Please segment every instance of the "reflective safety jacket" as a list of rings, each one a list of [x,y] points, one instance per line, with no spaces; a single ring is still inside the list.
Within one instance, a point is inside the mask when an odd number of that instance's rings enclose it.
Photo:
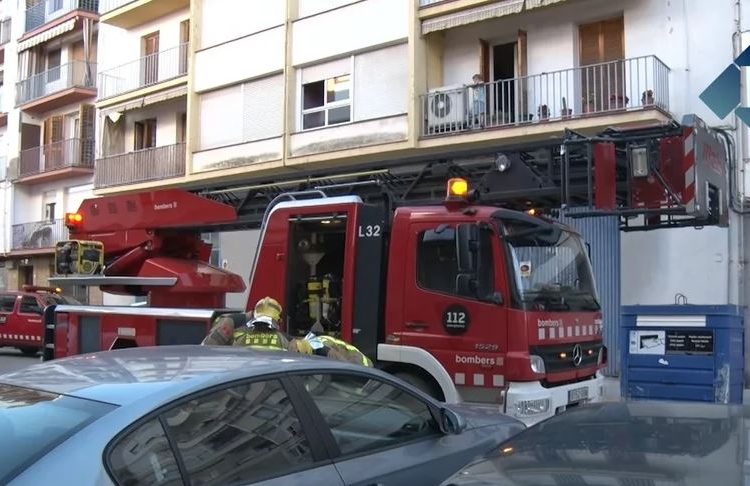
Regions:
[[[309,334],[306,338],[310,343],[316,354],[325,356],[330,358],[362,365],[368,367],[373,367],[372,361],[354,346],[342,340],[326,335],[315,335]]]
[[[289,341],[282,333],[274,331],[254,331],[247,328],[235,330],[233,338],[233,345],[250,347],[256,349],[280,350],[289,351]]]

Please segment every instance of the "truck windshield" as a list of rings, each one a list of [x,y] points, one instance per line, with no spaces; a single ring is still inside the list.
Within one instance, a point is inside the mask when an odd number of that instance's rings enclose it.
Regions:
[[[108,404],[8,385],[0,384],[0,449],[2,456],[0,463],[0,484],[6,484],[13,478],[39,459],[47,452],[61,443],[83,427],[117,407]]]
[[[596,288],[589,260],[581,238],[575,234],[553,225],[546,225],[505,235],[505,240],[509,246],[512,259],[512,275],[523,307],[536,310],[595,311],[600,309]]]

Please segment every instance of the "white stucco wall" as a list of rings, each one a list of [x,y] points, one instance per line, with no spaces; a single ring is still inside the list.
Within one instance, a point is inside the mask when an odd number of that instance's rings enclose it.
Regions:
[[[295,67],[365,49],[371,49],[377,46],[402,41],[408,37],[409,25],[408,17],[409,9],[408,2],[403,0],[365,0],[313,16],[298,20],[293,23],[292,62]]]
[[[154,33],[159,32],[159,52],[180,46],[180,23],[190,17],[188,9],[184,9],[128,30],[117,27],[104,23],[99,23],[98,64],[98,72],[103,72],[122,65],[136,61],[142,57],[142,37]],[[139,72],[139,64],[134,64],[126,74],[136,76]]]

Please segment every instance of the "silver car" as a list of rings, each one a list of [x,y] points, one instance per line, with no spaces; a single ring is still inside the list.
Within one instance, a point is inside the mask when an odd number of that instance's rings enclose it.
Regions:
[[[524,428],[523,424],[488,408],[444,405],[388,374],[376,370],[320,358],[228,347],[166,346],[155,348],[132,348],[77,356],[39,364],[0,377],[0,484],[151,485],[245,485],[252,484],[359,485],[435,485]]]

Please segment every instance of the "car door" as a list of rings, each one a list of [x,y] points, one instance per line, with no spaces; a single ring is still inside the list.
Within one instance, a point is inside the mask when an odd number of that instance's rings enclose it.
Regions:
[[[307,399],[312,413],[331,453],[335,457],[334,462],[346,485],[375,486],[437,484],[460,468],[473,457],[472,449],[476,444],[476,437],[470,438],[471,434],[446,435],[441,432],[427,402],[420,397],[394,384],[369,375],[346,372],[321,371],[302,374],[296,377],[296,382]]]
[[[23,341],[30,342],[40,343],[43,329],[42,320],[43,309],[38,301],[36,296],[26,295],[21,298],[19,310],[20,321],[23,327],[18,330],[22,333]]]
[[[328,486],[342,485],[342,481],[326,452],[310,429],[305,407],[298,413],[298,408],[280,379],[266,378],[259,380],[225,386],[192,397],[170,407],[153,420],[146,422],[118,442],[109,453],[109,468],[118,484],[201,485],[213,486],[236,485],[293,485],[298,484]]]
[[[0,338],[3,340],[11,339],[5,335],[10,333],[13,327],[13,315],[16,305],[17,295],[5,294],[0,296]]]

